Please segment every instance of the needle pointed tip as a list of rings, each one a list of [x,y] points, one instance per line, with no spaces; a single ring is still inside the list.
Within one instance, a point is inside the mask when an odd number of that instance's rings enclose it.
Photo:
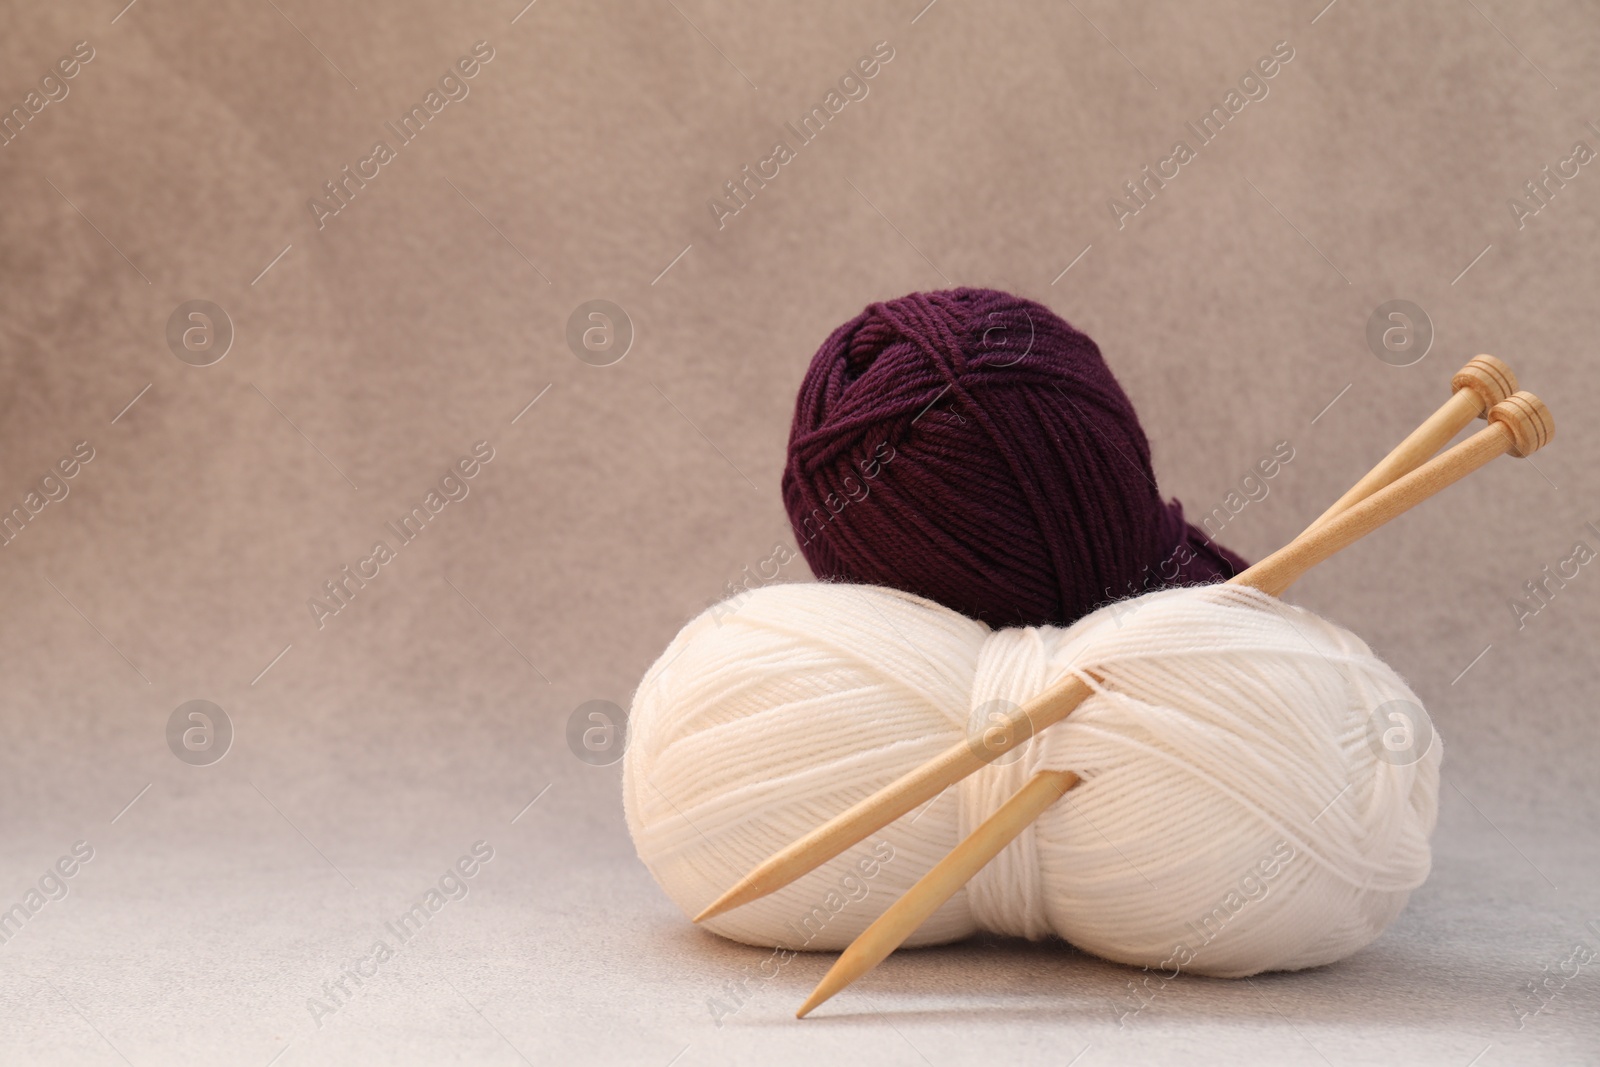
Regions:
[[[724,898],[720,898],[705,908],[692,919],[693,923],[699,923],[723,913],[726,909]]]
[[[717,916],[764,896],[767,891],[761,888],[760,883],[747,878],[728,890],[702,910],[692,921],[698,923]]]
[[[818,983],[796,1014],[797,1019],[805,1017],[817,1007],[830,999],[852,983],[861,974],[845,964],[845,957],[841,956],[834,966]]]
[[[818,1006],[831,997],[832,992],[824,992],[820,985],[797,1011],[795,1017],[799,1019],[803,1019]]]

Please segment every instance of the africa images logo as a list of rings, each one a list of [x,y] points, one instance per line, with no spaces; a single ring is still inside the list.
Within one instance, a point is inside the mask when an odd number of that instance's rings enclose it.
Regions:
[[[308,199],[307,207],[319,230],[325,229],[327,219],[340,213],[369,182],[378,178],[383,168],[398,158],[398,148],[404,148],[420,134],[430,121],[439,116],[450,103],[464,101],[471,92],[469,83],[497,54],[487,40],[473,44],[470,56],[463,56],[437,80],[437,88],[431,88],[396,121],[385,122],[384,127],[394,138],[394,147],[386,140],[375,141],[369,155],[358,160],[353,171],[348,164],[343,167],[338,177],[324,182],[326,200],[315,197]]]

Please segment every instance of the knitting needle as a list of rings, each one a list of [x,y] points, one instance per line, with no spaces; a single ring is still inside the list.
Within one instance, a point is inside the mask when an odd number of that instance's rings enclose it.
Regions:
[[[1314,522],[1311,527],[1321,524],[1427,461],[1476,417],[1485,416],[1490,409],[1517,391],[1517,379],[1509,366],[1493,355],[1474,356],[1452,379],[1452,396]]]
[[[693,919],[698,923],[778,890],[938,794],[942,789],[976,771],[1007,749],[1030,738],[1035,727],[1025,713],[1003,748],[992,748],[964,743],[953,747],[930,762],[896,780],[766,859]],[[1493,356],[1478,356],[1455,376],[1458,397],[1464,390],[1478,396],[1476,386],[1492,388],[1502,381],[1515,381],[1508,367]],[[1090,695],[1088,685],[1074,678],[1050,694],[1069,709]],[[1439,437],[1448,421],[1437,412],[1422,425],[1435,424],[1427,436],[1443,445],[1455,432]],[[1392,452],[1379,466],[1408,464],[1416,453],[1408,449],[1398,461]],[[1461,419],[1460,408],[1467,403],[1464,397],[1452,410],[1448,420]],[[1418,438],[1421,428],[1406,440]]]
[[[1506,451],[1522,457],[1549,443],[1555,428],[1547,408],[1530,393],[1520,392],[1490,410],[1488,428],[1325,523],[1320,520],[1286,546],[1229,581],[1279,595],[1309,568]],[[1081,781],[1072,771],[1041,771],[866,929],[841,955],[796,1014],[801,1018],[883,960],[1043,811]],[[1035,732],[1059,719],[1038,725],[1035,713]]]

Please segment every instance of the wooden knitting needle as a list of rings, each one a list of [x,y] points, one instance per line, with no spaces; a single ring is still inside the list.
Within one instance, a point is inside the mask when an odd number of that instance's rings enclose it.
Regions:
[[[1548,443],[1554,432],[1553,418],[1534,395],[1520,391],[1490,410],[1490,426],[1448,452],[1354,505],[1329,522],[1318,521],[1282,549],[1229,581],[1279,595],[1309,568],[1506,451],[1523,457]],[[801,1018],[879,963],[1039,815],[1081,780],[1071,771],[1041,771],[863,932],[841,955],[796,1014]]]
[[[1517,391],[1517,379],[1509,366],[1493,355],[1474,356],[1452,379],[1452,396],[1313,523],[1313,527],[1328,520],[1427,461],[1476,417],[1486,416],[1488,411]]]
[[[1036,728],[1025,707],[1003,747],[964,743],[952,747],[929,763],[906,774],[768,858],[694,917],[700,922],[778,890],[938,794],[950,784],[964,778],[1012,747],[1030,738]],[[1478,356],[1454,377],[1461,384],[1448,407],[1452,409],[1450,419],[1458,419],[1467,399],[1456,400],[1464,390],[1477,397],[1475,386],[1515,380],[1508,367],[1493,356]],[[1062,689],[1048,694],[1070,709],[1089,695],[1088,686],[1071,678]],[[1427,436],[1445,442],[1455,431],[1437,439],[1447,421],[1438,412],[1422,425],[1435,424]],[[1416,448],[1407,449],[1398,460],[1399,447],[1379,465],[1396,467],[1412,461]],[[1422,427],[1406,440],[1418,439]],[[1320,518],[1307,532],[1322,522]]]

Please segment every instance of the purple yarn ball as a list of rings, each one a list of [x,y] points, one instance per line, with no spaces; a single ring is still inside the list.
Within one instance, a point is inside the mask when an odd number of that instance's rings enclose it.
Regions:
[[[1092,340],[1041,304],[998,291],[965,288],[910,295],[871,306],[833,332],[814,357],[798,395],[782,486],[785,503],[801,549],[817,578],[890,586],[918,594],[994,626],[1066,624],[1113,600],[1167,586],[1211,583],[1231,576],[1247,564],[1184,519],[1180,503],[1163,501],[1153,478],[1149,446],[1132,406]]]

